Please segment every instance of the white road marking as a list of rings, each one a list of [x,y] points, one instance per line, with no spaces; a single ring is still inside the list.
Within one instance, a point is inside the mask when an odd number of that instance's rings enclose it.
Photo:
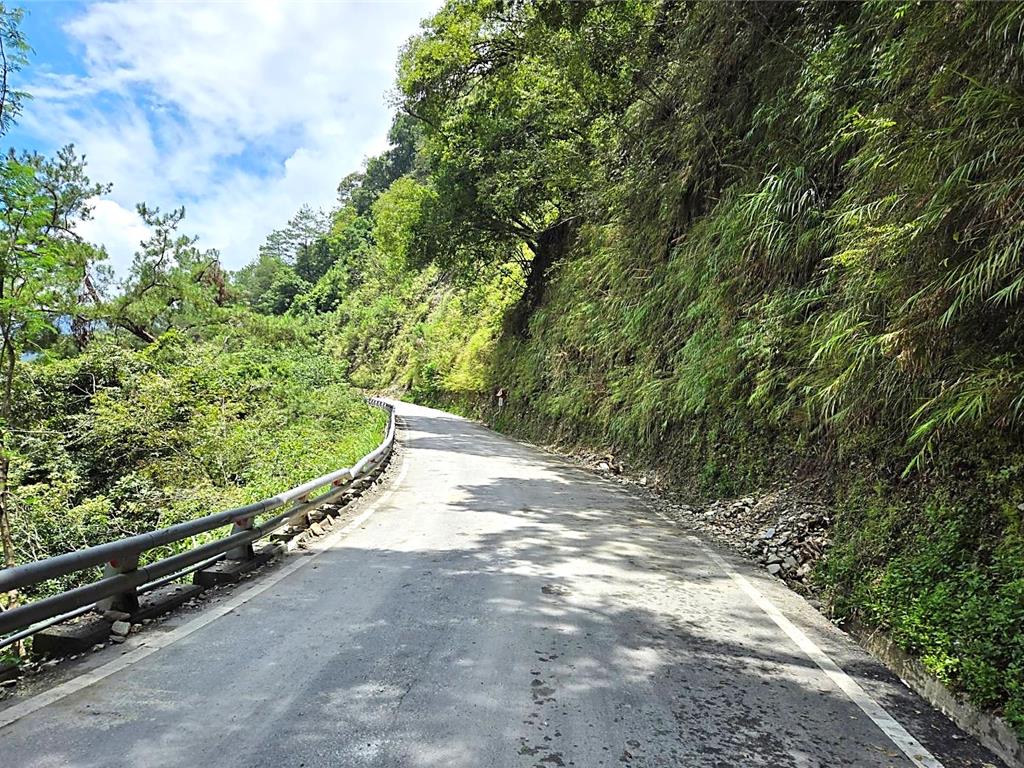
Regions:
[[[853,679],[803,632],[797,627],[747,579],[696,536],[686,537],[698,546],[706,556],[731,578],[752,600],[875,724],[908,758],[917,768],[944,768],[943,764],[921,744]],[[641,504],[674,527],[676,522],[604,475],[597,474],[598,478],[612,487],[619,493]],[[564,456],[544,448],[539,448],[560,462],[591,475],[596,474],[564,460]],[[535,449],[540,447],[513,438],[513,441]]]
[[[313,553],[299,558],[264,578],[254,586],[205,611],[195,619],[167,633],[142,640],[138,646],[114,660],[10,707],[0,712],[0,730],[28,715],[92,685],[146,658],[156,652],[190,635],[264,592],[327,551],[342,537],[367,521],[397,491],[404,479],[410,462],[404,456],[399,474],[389,489],[378,499],[349,523],[313,545]]]
[[[853,679],[803,632],[797,627],[745,577],[737,571],[698,537],[690,535],[686,538],[700,548],[703,553],[734,581],[751,600],[847,695],[906,756],[917,768],[944,768],[943,764],[921,744]],[[676,521],[633,494],[627,494],[632,499],[675,528],[679,527]],[[603,476],[597,476],[618,488],[618,484]]]
[[[912,736],[854,680],[846,673],[800,629],[796,626],[746,578],[697,537],[691,536],[689,538],[750,597],[753,602],[837,685],[918,768],[943,768],[943,764]]]

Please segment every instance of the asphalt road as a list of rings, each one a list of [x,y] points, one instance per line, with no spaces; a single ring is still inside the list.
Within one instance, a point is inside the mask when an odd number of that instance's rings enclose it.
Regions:
[[[128,644],[95,655],[96,680],[0,728],[0,766],[304,766],[598,767],[603,766],[979,766],[997,761],[901,684],[795,595],[765,573],[680,532],[623,490],[560,459],[438,411],[401,405],[401,446],[386,494],[375,501],[369,517],[315,556],[305,555],[256,581],[248,592],[197,627],[181,620],[131,638]],[[911,744],[905,752],[876,722],[906,734]]]

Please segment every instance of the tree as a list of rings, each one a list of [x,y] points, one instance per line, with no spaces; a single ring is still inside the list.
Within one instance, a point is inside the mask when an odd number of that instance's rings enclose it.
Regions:
[[[23,102],[29,95],[13,87],[11,80],[13,75],[22,69],[27,62],[30,49],[19,27],[24,17],[24,9],[8,9],[5,4],[0,3],[0,135],[5,135],[21,112]]]
[[[314,209],[308,205],[303,205],[297,213],[287,222],[286,226],[270,233],[259,251],[261,256],[266,255],[275,257],[284,263],[293,266],[302,279],[312,283],[326,272],[333,260],[329,247],[324,239],[330,226],[329,216],[321,210]]]
[[[109,303],[109,319],[112,325],[124,329],[146,344],[156,341],[160,334],[172,327],[186,332],[211,323],[217,319],[218,309],[226,306],[230,299],[226,274],[220,265],[218,252],[214,249],[202,250],[196,246],[197,237],[178,234],[178,228],[186,215],[183,207],[164,214],[142,203],[137,206],[138,213],[153,233],[136,252],[128,277],[120,285],[120,294]],[[94,293],[94,298],[100,302],[101,297]]]
[[[13,566],[16,556],[10,532],[9,476],[11,455],[10,437],[15,415],[12,407],[15,389],[17,368],[23,356],[39,346],[40,340],[60,326],[66,326],[77,311],[77,297],[82,288],[89,264],[98,257],[97,251],[74,234],[75,223],[90,217],[90,199],[108,190],[104,186],[91,183],[85,174],[84,161],[78,158],[71,147],[65,147],[52,161],[35,154],[9,155],[0,165],[0,535],[6,567]]]
[[[285,262],[278,256],[263,250],[255,261],[236,273],[234,283],[242,297],[248,305],[261,314],[282,315],[290,310],[297,296],[308,291],[312,284],[303,278],[292,265]]]
[[[511,3],[495,0],[449,3],[424,24],[424,32],[410,41],[399,62],[400,109],[418,123],[423,133],[421,158],[433,189],[419,220],[416,250],[459,272],[475,275],[481,262],[518,261],[527,273],[542,272],[563,246],[571,228],[564,225],[582,215],[602,175],[598,160],[614,146],[619,117],[631,100],[634,73],[644,55],[638,46],[655,4],[640,2],[581,2]]]
[[[278,282],[280,273],[287,272],[294,274],[294,270],[279,257],[266,252],[261,252],[254,261],[234,274],[233,284],[244,302],[257,311],[266,314],[281,314],[289,308],[286,304],[280,312],[276,311],[278,301],[264,302],[274,283]]]
[[[304,314],[333,311],[349,293],[363,283],[376,257],[373,234],[374,221],[371,215],[360,216],[353,204],[347,204],[333,213],[331,228],[325,239],[332,259],[330,267],[310,286],[297,295],[289,308],[292,313]]]
[[[368,215],[358,215],[354,207],[350,206],[335,211],[329,236],[331,247],[335,255],[335,264],[342,262],[350,277],[352,287],[362,280],[366,265],[372,256],[373,246],[372,232],[374,224],[372,217]]]
[[[350,195],[352,204],[359,215],[367,215],[377,198],[387,190],[393,182],[413,171],[422,133],[422,129],[420,123],[407,114],[399,113],[394,118],[388,137],[391,147],[380,155],[366,159],[364,172],[359,175],[359,185],[353,187]]]
[[[10,493],[11,437],[16,370],[23,355],[60,321],[67,321],[86,274],[88,263],[99,254],[75,235],[74,225],[90,215],[89,200],[108,188],[90,183],[84,172],[84,163],[69,146],[61,150],[53,161],[30,152],[17,157],[12,151],[0,164],[0,543],[6,568],[14,565],[17,559],[10,527]],[[24,11],[0,5],[0,135],[7,134],[28,95],[12,86],[12,76],[27,63],[28,46],[19,28]]]
[[[538,235],[571,210],[570,197],[579,184],[581,134],[578,129],[585,107],[566,84],[556,64],[547,56],[532,53],[525,31],[534,13],[524,6],[509,20],[501,3],[451,3],[429,21],[425,33],[411,41],[400,62],[401,110],[421,123],[425,132],[424,153],[435,193],[425,207],[420,233],[421,251],[462,269],[479,260],[516,258],[519,242],[536,252]],[[558,39],[549,37],[545,46],[558,45]]]
[[[396,272],[407,269],[410,263],[416,261],[411,252],[413,245],[414,232],[425,204],[430,199],[431,189],[407,176],[395,181],[375,202],[373,208],[374,227],[373,234],[380,251],[383,263],[389,271]]]

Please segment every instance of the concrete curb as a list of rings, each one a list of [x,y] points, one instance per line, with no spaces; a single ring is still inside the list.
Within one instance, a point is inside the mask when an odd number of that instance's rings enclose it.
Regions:
[[[1008,723],[1000,717],[980,710],[969,703],[960,699],[917,660],[905,652],[883,631],[869,628],[854,622],[845,622],[843,627],[858,643],[898,675],[903,682],[920,696],[949,717],[956,725],[975,738],[1013,768],[1024,768],[1024,746]]]

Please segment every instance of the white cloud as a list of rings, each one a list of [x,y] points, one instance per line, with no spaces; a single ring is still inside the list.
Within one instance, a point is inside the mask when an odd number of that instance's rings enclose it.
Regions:
[[[138,237],[125,217],[142,200],[166,208],[187,205],[186,231],[200,234],[202,246],[220,248],[226,266],[235,269],[251,259],[266,233],[285,222],[303,203],[330,206],[337,182],[369,153],[382,150],[390,120],[384,94],[392,85],[398,48],[418,27],[418,21],[438,7],[439,0],[398,3],[141,3],[106,2],[89,6],[64,29],[84,50],[84,76],[47,73],[39,82],[22,125],[51,144],[74,142],[88,157],[91,177],[114,183],[114,190],[85,231],[107,245],[116,266],[127,264]]]
[[[112,199],[100,199],[95,202],[92,218],[80,223],[77,228],[77,233],[86,240],[103,243],[107,248],[111,257],[108,263],[117,273],[123,274],[131,262],[131,257],[141,242],[149,237],[150,232],[133,209],[126,209]]]

